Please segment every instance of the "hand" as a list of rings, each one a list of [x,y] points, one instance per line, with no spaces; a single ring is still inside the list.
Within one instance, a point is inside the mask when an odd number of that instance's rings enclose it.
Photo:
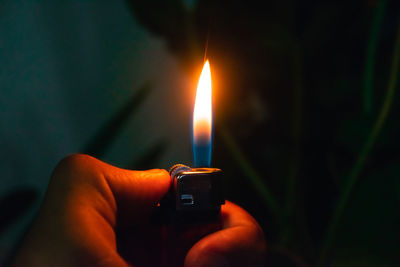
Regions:
[[[182,229],[182,234],[176,234],[181,230],[162,227],[150,222],[150,218],[156,204],[169,190],[171,180],[168,173],[164,170],[133,171],[120,169],[85,155],[72,155],[61,161],[54,171],[45,197],[36,219],[24,240],[14,262],[14,266],[129,266],[170,266],[171,262],[175,264],[188,266],[262,266],[266,248],[263,233],[256,221],[244,210],[229,201],[221,207],[221,229],[211,234],[209,230]],[[171,251],[185,251],[175,255]],[[180,243],[179,238],[187,240]]]

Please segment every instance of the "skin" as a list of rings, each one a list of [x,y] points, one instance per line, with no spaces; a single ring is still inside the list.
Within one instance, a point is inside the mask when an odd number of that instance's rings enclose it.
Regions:
[[[12,266],[177,266],[193,267],[208,266],[263,266],[266,247],[263,232],[254,218],[243,209],[228,201],[221,207],[221,221],[216,224],[197,225],[182,227],[172,225],[166,226],[156,222],[152,218],[156,204],[168,191],[170,186],[170,178],[167,171],[158,169],[143,171],[124,170],[107,164],[89,156],[76,154],[63,159],[54,170],[47,192],[36,219],[23,241]]]

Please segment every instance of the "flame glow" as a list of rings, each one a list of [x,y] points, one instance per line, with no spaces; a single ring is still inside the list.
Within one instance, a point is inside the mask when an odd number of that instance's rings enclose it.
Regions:
[[[193,116],[193,133],[194,151],[194,155],[195,165],[202,165],[203,167],[210,164],[211,156],[211,147],[212,125],[212,101],[211,76],[209,63],[210,62],[206,61],[203,68],[198,84],[196,97]]]

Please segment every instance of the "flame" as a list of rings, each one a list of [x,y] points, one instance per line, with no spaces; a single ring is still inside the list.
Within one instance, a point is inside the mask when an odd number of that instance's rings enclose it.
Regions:
[[[211,77],[210,68],[208,60],[207,60],[204,65],[198,84],[196,97],[193,116],[193,136],[195,142],[211,142],[212,120],[212,100],[211,95],[212,91],[211,86]]]
[[[211,157],[211,149],[212,127],[212,100],[211,77],[210,68],[208,60],[207,60],[204,65],[198,84],[196,97],[193,116],[193,141],[194,163],[196,167],[207,167],[210,165]]]

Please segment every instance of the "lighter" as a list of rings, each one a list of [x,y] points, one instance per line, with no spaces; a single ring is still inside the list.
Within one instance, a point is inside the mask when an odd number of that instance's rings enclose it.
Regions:
[[[169,171],[172,182],[170,191],[166,197],[160,203],[160,207],[162,208],[164,220],[166,219],[171,223],[193,223],[210,222],[218,220],[220,215],[221,205],[225,203],[222,187],[222,170],[215,168],[193,168],[180,164],[176,164]]]
[[[203,167],[203,166],[210,166],[211,159],[212,137],[212,119],[211,74],[208,59],[204,65],[199,81],[193,115],[193,145],[194,165],[202,167],[192,168],[181,164],[177,164],[172,167],[169,172],[172,180],[170,191],[164,199],[160,203],[160,209],[163,219],[167,218],[168,222],[177,223],[190,223],[209,222],[218,220],[220,213],[221,205],[225,203],[222,187],[222,172],[220,169]]]

